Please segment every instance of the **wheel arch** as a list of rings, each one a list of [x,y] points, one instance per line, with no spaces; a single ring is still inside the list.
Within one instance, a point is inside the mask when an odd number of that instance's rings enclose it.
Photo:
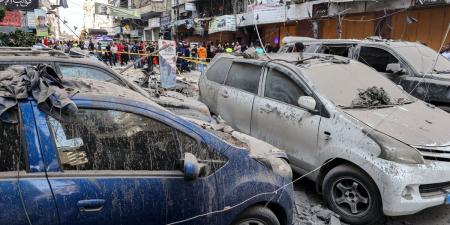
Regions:
[[[334,168],[338,166],[344,165],[348,165],[354,167],[358,169],[364,173],[371,179],[374,184],[378,184],[375,181],[363,168],[356,164],[348,160],[340,158],[333,158],[327,160],[323,163],[315,182],[316,184],[316,189],[321,195],[322,191],[322,187],[323,181],[327,173]],[[380,189],[377,185],[377,187],[378,191],[381,197]]]
[[[286,221],[287,215],[285,211],[282,206],[274,202],[267,202],[261,201],[263,202],[258,202],[251,205],[250,205],[244,209],[237,215],[235,219],[239,217],[239,215],[240,215],[247,210],[253,207],[266,207],[272,211],[274,213],[281,225],[289,225],[287,219]]]

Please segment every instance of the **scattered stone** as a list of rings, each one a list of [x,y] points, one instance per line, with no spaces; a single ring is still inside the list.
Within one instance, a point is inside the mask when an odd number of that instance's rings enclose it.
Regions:
[[[329,221],[328,225],[341,225],[340,219],[336,218],[338,217],[332,216],[331,217]]]

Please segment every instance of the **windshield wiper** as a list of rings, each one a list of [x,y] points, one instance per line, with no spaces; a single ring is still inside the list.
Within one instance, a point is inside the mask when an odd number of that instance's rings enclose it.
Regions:
[[[338,105],[339,108],[344,109],[371,109],[388,108],[396,106],[394,105],[384,105],[370,106],[362,105],[346,106]]]

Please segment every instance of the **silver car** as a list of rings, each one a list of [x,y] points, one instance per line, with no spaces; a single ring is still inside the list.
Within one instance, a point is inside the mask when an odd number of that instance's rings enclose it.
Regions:
[[[199,81],[201,101],[210,107],[210,111],[220,116],[230,125],[242,132],[266,141],[277,147],[286,151],[294,171],[304,174],[309,172],[309,178],[315,181],[327,205],[341,216],[343,221],[353,224],[367,224],[376,223],[383,215],[394,216],[412,214],[430,207],[450,203],[450,147],[450,116],[442,110],[413,97],[375,70],[359,62],[338,56],[314,54],[304,54],[303,59],[296,53],[274,55],[269,59],[248,59],[225,55],[217,56],[210,64],[205,74]],[[370,105],[358,104],[364,96],[364,91],[372,88],[382,92],[386,103]]]

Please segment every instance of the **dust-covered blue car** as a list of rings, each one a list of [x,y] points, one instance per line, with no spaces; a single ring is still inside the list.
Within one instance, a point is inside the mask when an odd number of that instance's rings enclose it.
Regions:
[[[128,89],[104,82],[84,80],[71,82],[77,87],[63,85],[43,91],[53,81],[43,82],[34,87],[27,86],[30,96],[18,98],[14,106],[4,104],[6,89],[0,88],[0,160],[0,224],[16,225],[33,224],[107,225],[122,224],[138,225],[185,224],[234,224],[291,225],[293,213],[293,192],[289,165],[284,161],[285,155],[278,152],[266,152],[250,150],[232,145],[203,128],[174,115],[146,98]],[[78,110],[68,113],[55,106],[64,106],[64,102],[57,99],[61,90],[73,92],[68,99]],[[16,121],[10,120],[3,113],[7,110],[9,116],[16,116]]]

